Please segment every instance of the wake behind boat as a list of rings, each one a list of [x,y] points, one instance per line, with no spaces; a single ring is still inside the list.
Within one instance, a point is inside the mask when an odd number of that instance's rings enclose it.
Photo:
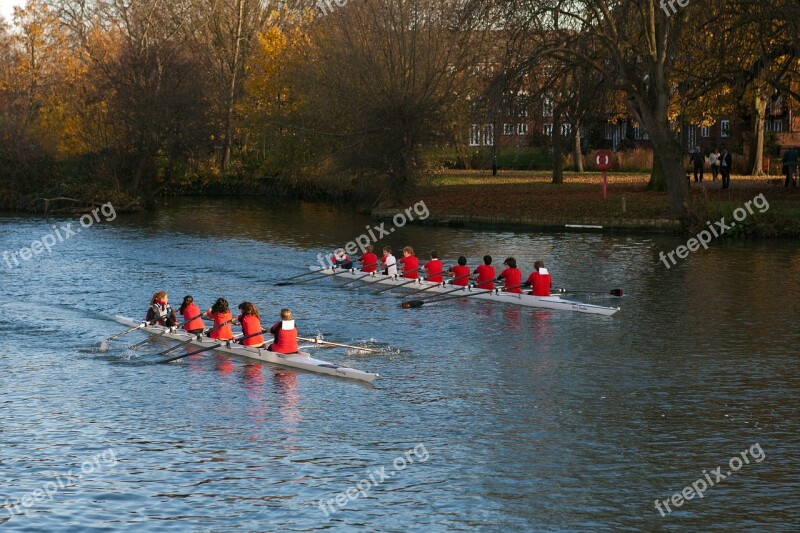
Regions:
[[[341,366],[330,362],[313,358],[308,353],[302,352],[291,354],[283,354],[252,346],[246,346],[231,342],[225,342],[221,346],[215,347],[212,350],[287,367],[372,383],[380,375],[376,373],[370,373],[348,367]],[[189,341],[187,344],[209,349],[220,341],[203,336],[199,340],[193,335],[181,330],[174,332],[167,332],[166,327],[155,325],[140,328],[144,331],[156,334],[160,333],[161,337],[181,341]],[[115,320],[124,325],[132,327],[139,326],[142,322],[118,315]]]
[[[401,286],[405,289],[413,290],[426,289],[428,293],[449,293],[448,297],[454,297],[462,294],[471,298],[527,307],[569,311],[610,316],[619,311],[620,307],[609,307],[569,300],[556,296],[534,296],[527,294],[502,292],[502,290],[488,290],[464,287],[462,291],[450,292],[458,288],[442,283],[436,283],[419,280],[409,283],[409,279],[396,275],[383,275],[377,272],[372,272],[366,279],[377,284],[392,286]],[[355,269],[345,270],[310,266],[309,270],[317,272],[321,275],[334,276],[340,279],[361,279],[366,275]],[[437,302],[433,299],[431,303]]]

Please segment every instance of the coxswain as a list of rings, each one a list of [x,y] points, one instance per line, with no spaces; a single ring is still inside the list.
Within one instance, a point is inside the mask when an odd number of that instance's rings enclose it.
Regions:
[[[331,258],[331,263],[334,268],[340,268],[346,270],[352,268],[352,262],[346,254],[344,249],[338,247],[335,251]]]
[[[490,255],[484,255],[483,260],[484,264],[479,266],[475,269],[474,274],[477,274],[477,288],[489,290],[494,290],[494,281],[496,274],[495,268],[491,266],[492,258]]]
[[[517,294],[522,292],[521,286],[522,284],[522,272],[517,268],[516,261],[513,257],[509,257],[503,263],[506,267],[500,274],[497,279],[497,281],[505,281],[505,287],[503,291]]]
[[[397,262],[403,266],[403,277],[407,279],[417,279],[419,276],[419,259],[414,254],[413,247],[407,246],[403,248],[403,257]]]
[[[373,272],[377,270],[378,260],[377,254],[373,253],[373,248],[371,245],[367,245],[362,256],[358,260],[361,264],[361,271],[365,273],[369,273]]]
[[[392,249],[389,245],[383,248],[383,257],[381,260],[381,264],[384,269],[384,275],[393,276],[397,276],[397,262],[395,258],[392,254]]]
[[[213,321],[213,327],[209,334],[209,338],[221,340],[229,340],[233,339],[233,334],[231,326],[232,317],[227,300],[223,298],[218,298],[212,307],[205,314],[209,319]]]
[[[545,297],[551,295],[550,290],[552,286],[552,278],[548,271],[544,266],[544,262],[538,259],[534,264],[534,269],[523,286],[532,288],[531,294],[535,296]]]
[[[298,335],[298,331],[295,325],[290,309],[285,308],[281,310],[281,320],[277,322],[271,327],[270,331],[274,336],[274,342],[268,346],[268,350],[278,353],[297,353],[299,349],[297,341]]]
[[[238,307],[241,313],[236,320],[242,327],[243,336],[242,343],[246,346],[260,346],[264,344],[263,332],[257,307],[250,302],[242,302]]]
[[[465,256],[459,256],[457,263],[458,264],[449,268],[448,271],[452,273],[453,276],[452,285],[459,286],[467,286],[469,282],[470,269],[467,265],[467,260]]]
[[[175,327],[177,323],[177,319],[175,314],[168,302],[168,294],[164,291],[156,291],[151,298],[150,306],[147,311],[145,321],[152,324],[157,324],[169,328]]]
[[[200,310],[198,305],[194,301],[193,297],[189,295],[185,296],[181,305],[179,308],[179,312],[183,318],[185,331],[191,334],[202,334],[204,330],[205,325],[202,319],[203,314]]]
[[[427,274],[427,281],[435,283],[441,283],[443,278],[442,274],[443,268],[442,262],[439,258],[439,254],[437,250],[432,250],[430,253],[430,260],[423,267],[423,268]]]

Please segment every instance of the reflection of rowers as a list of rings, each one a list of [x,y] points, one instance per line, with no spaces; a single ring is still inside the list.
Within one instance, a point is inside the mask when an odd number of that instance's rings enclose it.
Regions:
[[[299,349],[297,341],[298,335],[298,331],[293,320],[291,310],[287,308],[281,309],[281,321],[277,322],[271,327],[270,331],[274,336],[274,341],[267,349],[274,352],[288,354],[293,353],[297,353]]]

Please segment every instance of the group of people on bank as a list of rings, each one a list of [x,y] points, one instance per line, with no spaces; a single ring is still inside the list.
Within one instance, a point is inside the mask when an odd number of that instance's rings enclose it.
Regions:
[[[403,277],[409,279],[423,279],[429,282],[442,283],[446,277],[451,278],[447,281],[454,286],[466,286],[473,280],[479,289],[494,290],[496,282],[503,282],[502,291],[519,294],[529,287],[531,296],[549,297],[552,284],[552,277],[541,260],[535,261],[533,270],[523,283],[523,272],[518,268],[515,257],[507,257],[503,263],[504,269],[498,274],[493,264],[493,258],[489,255],[484,255],[482,263],[473,270],[467,265],[467,259],[464,255],[458,258],[456,264],[448,267],[443,264],[436,249],[429,252],[429,259],[422,266],[411,245],[402,249],[403,257],[396,259],[390,246],[383,247],[381,259],[373,252],[372,246],[367,246],[364,253],[356,261],[361,263],[361,272],[370,273],[381,270],[383,275]],[[333,266],[346,269],[352,268],[354,261],[349,258],[342,249],[337,249],[331,259]]]
[[[717,148],[708,155],[708,162],[712,172],[714,182],[720,174],[722,181],[722,189],[730,187],[730,179],[732,164],[732,156],[727,149],[723,149],[721,153]],[[699,145],[690,154],[690,161],[693,167],[694,181],[702,183],[703,182],[706,159]]]
[[[235,319],[225,298],[219,298],[207,311],[202,311],[191,295],[186,295],[177,312],[183,317],[182,327],[187,333],[206,336],[215,340],[241,342],[244,346],[261,347],[266,344],[263,334],[269,332],[274,336],[273,342],[266,346],[267,350],[279,353],[295,353],[299,351],[298,342],[298,332],[290,309],[285,308],[280,311],[280,320],[274,323],[270,329],[262,329],[259,311],[253,303],[247,301],[240,303],[238,307],[240,313]],[[178,327],[178,320],[175,312],[170,305],[167,293],[163,290],[153,294],[146,316],[145,322],[171,328]],[[238,324],[242,329],[242,337],[237,339],[233,331],[233,326]],[[213,324],[208,330],[204,319],[212,320]]]

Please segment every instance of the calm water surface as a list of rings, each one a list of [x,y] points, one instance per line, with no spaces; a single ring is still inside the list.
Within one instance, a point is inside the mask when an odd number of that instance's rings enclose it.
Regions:
[[[314,204],[276,206],[246,201],[180,200],[152,213],[100,222],[16,268],[1,264],[4,293],[0,347],[0,521],[3,531],[306,531],[323,529],[377,531],[550,531],[651,530],[796,531],[800,525],[799,346],[800,254],[797,242],[717,243],[667,271],[657,256],[682,242],[673,237],[480,231],[406,226],[379,243],[426,251],[436,246],[446,258],[514,255],[526,272],[538,258],[545,259],[557,286],[585,290],[625,289],[625,299],[597,297],[587,301],[623,307],[613,318],[459,300],[402,311],[398,294],[346,289],[329,279],[297,286],[275,288],[274,281],[302,272],[318,255],[358,236],[371,221],[345,210]],[[112,320],[115,313],[141,318],[153,290],[167,289],[173,302],[190,293],[206,309],[216,297],[256,302],[268,322],[284,306],[292,307],[302,332],[348,343],[367,341],[386,350],[369,356],[313,347],[315,356],[381,374],[374,387],[213,354],[198,355],[173,365],[151,365],[169,344],[153,342],[133,351],[127,347],[145,337],[137,331],[101,349],[101,339],[125,329]],[[729,459],[758,444],[764,455],[662,518],[654,506],[717,467],[729,472]],[[14,252],[71,220],[0,217],[0,249]],[[326,516],[318,501],[332,499],[382,468],[393,476]],[[395,460],[404,456],[415,461],[400,471]]]

